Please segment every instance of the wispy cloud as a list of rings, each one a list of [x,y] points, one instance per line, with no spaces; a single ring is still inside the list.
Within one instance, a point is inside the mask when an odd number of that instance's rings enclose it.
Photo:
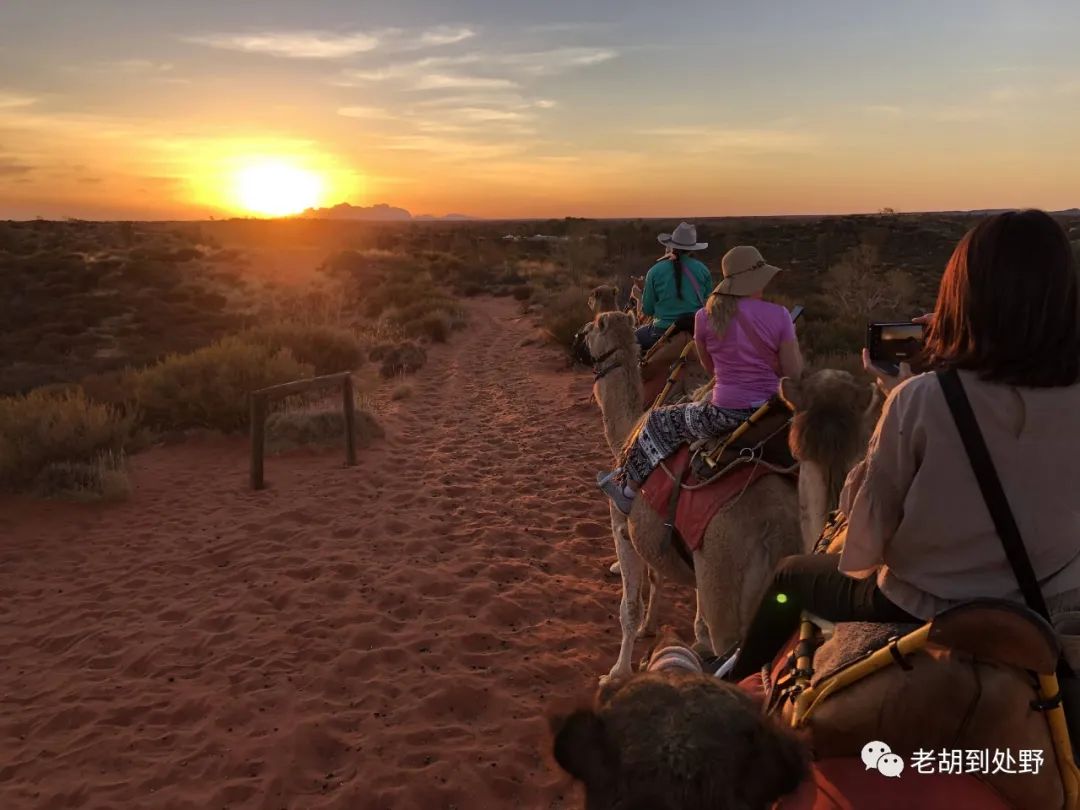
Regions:
[[[30,106],[36,103],[36,99],[26,96],[0,91],[0,110],[7,110],[26,107]]]
[[[0,178],[21,177],[31,172],[33,167],[17,160],[0,156]]]
[[[535,75],[546,75],[564,72],[572,69],[600,64],[616,58],[618,54],[615,50],[607,48],[581,47],[569,47],[521,54],[508,54],[497,58],[501,64],[518,68],[527,73]]]
[[[440,26],[416,32],[391,29],[369,32],[355,31],[346,33],[313,30],[303,31],[269,31],[235,34],[221,33],[184,38],[189,42],[215,48],[299,59],[342,59],[384,47],[394,50],[411,50],[444,46],[461,42],[476,35],[472,29],[463,27]]]
[[[475,31],[470,28],[464,27],[440,26],[421,33],[418,45],[425,47],[435,47],[459,43],[475,36]]]
[[[501,78],[437,73],[423,76],[418,79],[413,86],[416,90],[457,89],[471,88],[484,89],[517,88],[517,83],[509,79]]]
[[[345,117],[369,120],[387,120],[396,117],[387,110],[382,108],[371,106],[349,106],[340,108],[337,111],[338,115]]]
[[[305,32],[269,32],[246,34],[217,34],[188,38],[190,42],[215,48],[291,58],[322,59],[336,59],[355,55],[375,49],[380,41],[373,35],[359,32],[348,34],[339,34],[328,32],[309,31]]]
[[[899,118],[904,115],[904,109],[900,106],[885,104],[876,104],[863,107],[863,110],[867,113],[875,116],[894,119]]]
[[[805,132],[773,129],[725,129],[720,127],[698,126],[684,126],[641,130],[640,135],[651,137],[678,140],[683,152],[738,152],[743,154],[789,152],[795,153],[808,151],[815,144],[815,139]]]

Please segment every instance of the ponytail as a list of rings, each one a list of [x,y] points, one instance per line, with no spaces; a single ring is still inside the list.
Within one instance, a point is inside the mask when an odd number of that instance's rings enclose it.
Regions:
[[[678,250],[672,250],[672,259],[674,278],[677,297],[681,298],[682,294],[683,270],[681,262],[682,252]]]
[[[726,330],[738,309],[740,297],[721,293],[714,292],[709,298],[706,305],[706,310],[709,324],[717,338],[722,338]]]

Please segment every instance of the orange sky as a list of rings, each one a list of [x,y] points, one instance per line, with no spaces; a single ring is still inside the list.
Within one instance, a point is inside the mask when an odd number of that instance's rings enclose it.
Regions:
[[[692,2],[676,14],[644,4],[604,0],[583,12],[579,4],[469,1],[403,2],[361,16],[344,0],[317,0],[301,10],[283,0],[264,0],[257,25],[240,10],[195,0],[181,9],[133,7],[119,0],[56,1],[67,13],[25,2],[0,6],[0,217],[193,218],[293,211],[311,205],[391,203],[418,214],[458,212],[487,217],[656,216],[955,209],[1032,205],[1057,209],[1080,204],[1080,61],[1073,36],[1080,27],[1080,4],[1060,0],[1026,3],[962,0],[948,6],[919,0],[886,10],[851,0],[787,10]]]

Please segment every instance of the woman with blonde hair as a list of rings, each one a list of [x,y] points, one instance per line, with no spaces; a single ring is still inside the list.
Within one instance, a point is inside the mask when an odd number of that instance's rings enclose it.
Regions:
[[[707,373],[715,374],[715,385],[708,401],[663,407],[652,411],[626,452],[624,466],[600,480],[600,486],[622,513],[627,514],[642,483],[663,459],[673,454],[685,442],[724,435],[736,427],[776,393],[781,376],[799,377],[804,366],[789,312],[782,306],[762,300],[763,291],[781,269],[767,264],[757,248],[742,245],[729,251],[722,259],[723,280],[712,292],[705,307],[696,313],[694,335],[700,360]]]

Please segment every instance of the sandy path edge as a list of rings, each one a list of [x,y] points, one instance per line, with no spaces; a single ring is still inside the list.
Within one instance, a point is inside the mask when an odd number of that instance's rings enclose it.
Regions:
[[[13,498],[0,501],[0,808],[179,808],[555,808],[580,806],[580,797],[549,768],[543,749],[547,712],[590,691],[617,651],[618,582],[602,574],[612,552],[606,508],[589,482],[608,461],[586,374],[567,372],[556,350],[519,344],[534,332],[510,300],[470,300],[471,326],[448,345],[432,348],[427,367],[411,381],[416,393],[383,414],[389,438],[361,454],[360,467],[345,469],[334,451],[299,451],[267,461],[268,491],[246,491],[246,445],[241,439],[207,439],[134,457],[135,495],[127,504],[106,507],[49,504]]]

